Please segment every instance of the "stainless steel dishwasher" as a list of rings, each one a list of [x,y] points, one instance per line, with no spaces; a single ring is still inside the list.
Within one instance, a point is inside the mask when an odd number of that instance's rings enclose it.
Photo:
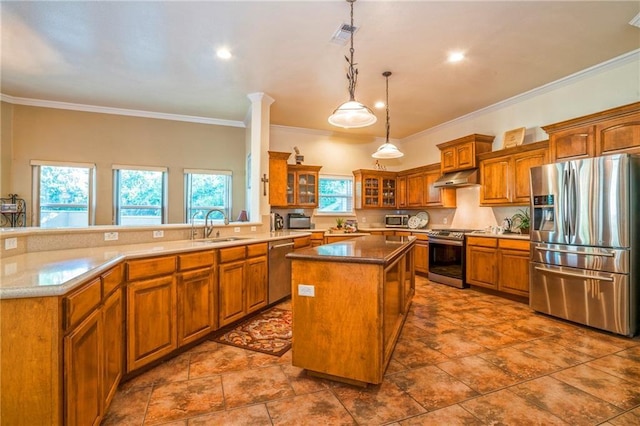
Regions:
[[[294,244],[292,239],[282,239],[275,241],[269,242],[269,286],[268,303],[270,304],[280,300],[291,295],[291,261],[285,258],[286,254],[293,251]]]

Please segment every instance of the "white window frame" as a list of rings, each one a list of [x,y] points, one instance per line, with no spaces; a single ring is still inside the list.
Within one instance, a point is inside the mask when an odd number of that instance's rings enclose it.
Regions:
[[[320,174],[318,178],[318,207],[316,210],[316,215],[321,216],[340,216],[351,215],[355,216],[354,199],[354,186],[355,180],[353,175]],[[350,200],[348,202],[351,208],[349,211],[334,212],[328,211],[322,211],[320,208],[320,199],[328,196],[321,193],[321,187],[320,182],[323,180],[347,180],[351,182],[351,195],[329,196],[336,198],[345,198],[350,197]]]
[[[193,216],[192,197],[191,176],[195,174],[221,175],[228,177],[227,186],[227,190],[225,196],[225,206],[202,206],[198,207],[198,210],[207,210],[218,208],[223,210],[228,220],[231,221],[232,205],[233,179],[233,175],[232,171],[226,170],[191,169],[190,169],[184,169],[185,196],[184,203],[184,222],[187,223],[194,221]],[[196,219],[195,222],[203,222],[203,219]]]
[[[30,164],[32,167],[32,206],[31,210],[32,220],[31,219],[32,226],[41,226],[41,205],[40,201],[41,179],[41,166],[58,167],[81,168],[89,169],[88,184],[87,219],[87,226],[95,225],[95,187],[96,165],[92,163],[66,162],[62,162],[35,160],[31,160]]]
[[[168,223],[168,168],[164,167],[143,166],[135,165],[125,165],[116,164],[112,165],[113,175],[113,214],[112,223],[115,225],[120,225],[120,211],[122,208],[120,205],[120,183],[119,183],[121,170],[137,171],[143,171],[162,172],[162,199],[160,209],[161,224],[165,224]],[[157,208],[154,206],[138,206],[141,208]]]

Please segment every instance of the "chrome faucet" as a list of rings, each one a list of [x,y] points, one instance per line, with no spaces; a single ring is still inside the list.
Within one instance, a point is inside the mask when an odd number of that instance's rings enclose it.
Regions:
[[[204,233],[204,238],[208,238],[213,230],[213,225],[209,225],[208,222],[210,213],[217,212],[222,213],[224,221],[224,224],[227,225],[229,224],[229,221],[224,211],[221,209],[213,208],[215,209],[210,209],[206,214],[205,218]]]

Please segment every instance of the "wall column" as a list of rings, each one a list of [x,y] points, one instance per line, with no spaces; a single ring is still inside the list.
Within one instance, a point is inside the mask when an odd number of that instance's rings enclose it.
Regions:
[[[270,213],[270,206],[268,201],[269,187],[268,183],[266,195],[264,195],[264,185],[261,179],[264,175],[269,176],[268,165],[268,158],[270,126],[270,107],[274,99],[262,92],[248,94],[251,104],[249,128],[249,151],[251,154],[251,161],[250,170],[246,170],[250,175],[250,182],[251,189],[248,194],[247,204],[249,209],[249,217],[252,222],[262,221],[262,217]]]

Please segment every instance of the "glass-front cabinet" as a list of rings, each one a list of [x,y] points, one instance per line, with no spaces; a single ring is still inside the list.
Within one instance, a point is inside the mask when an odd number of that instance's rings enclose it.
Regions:
[[[396,173],[372,170],[354,170],[355,184],[355,207],[359,209],[362,208],[396,208],[397,192]]]
[[[316,208],[318,204],[318,177],[321,166],[289,165],[287,172],[287,188],[286,193],[288,206],[296,206],[308,208]]]

